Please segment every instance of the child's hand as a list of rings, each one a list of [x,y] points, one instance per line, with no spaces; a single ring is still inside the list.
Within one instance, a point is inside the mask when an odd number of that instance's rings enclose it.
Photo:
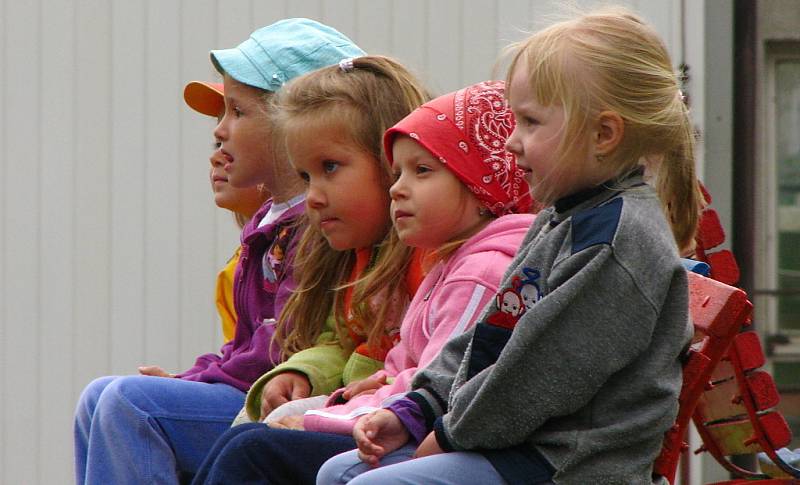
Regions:
[[[288,371],[280,374],[272,378],[262,391],[261,410],[261,416],[265,417],[273,410],[282,404],[297,399],[308,397],[311,391],[311,386],[309,380],[303,373]]]
[[[358,456],[364,462],[374,467],[378,466],[380,458],[404,445],[409,439],[410,435],[402,423],[395,414],[388,410],[383,409],[364,416],[358,420],[354,428],[353,435],[358,447]]]
[[[174,378],[176,374],[171,374],[167,372],[162,368],[158,366],[141,366],[137,368],[141,375]]]
[[[294,415],[292,416],[285,416],[274,421],[266,421],[267,425],[272,428],[283,429],[300,430],[304,430],[303,421],[303,415]]]
[[[343,399],[349,400],[361,394],[372,394],[381,387],[387,384],[387,376],[383,374],[378,377],[370,377],[348,384],[342,394]]]
[[[435,432],[430,432],[420,444],[416,450],[413,458],[420,458],[426,456],[437,454],[444,453],[444,450],[439,446],[435,436]]]

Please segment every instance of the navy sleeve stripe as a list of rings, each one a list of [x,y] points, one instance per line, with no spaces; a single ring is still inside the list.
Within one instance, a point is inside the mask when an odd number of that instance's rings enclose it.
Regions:
[[[594,245],[611,244],[615,236],[621,215],[623,198],[616,198],[608,203],[573,215],[572,220],[572,255]]]

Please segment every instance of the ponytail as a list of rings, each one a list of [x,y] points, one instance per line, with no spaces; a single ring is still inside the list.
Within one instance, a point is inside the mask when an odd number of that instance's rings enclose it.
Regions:
[[[680,96],[676,96],[674,109],[682,119],[676,143],[672,149],[666,152],[658,167],[656,178],[656,188],[672,230],[677,245],[681,254],[687,254],[693,251],[694,240],[700,212],[703,206],[704,201],[695,172],[694,142],[695,136],[687,110]]]

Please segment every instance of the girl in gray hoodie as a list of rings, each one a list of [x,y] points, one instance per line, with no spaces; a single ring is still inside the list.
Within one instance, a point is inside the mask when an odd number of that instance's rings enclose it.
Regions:
[[[518,123],[506,145],[526,173],[533,197],[551,206],[540,213],[509,268],[495,300],[487,306],[473,329],[449,341],[435,360],[414,377],[411,394],[385,408],[360,419],[353,432],[359,449],[330,459],[321,469],[317,483],[372,483],[481,484],[485,483],[630,484],[652,483],[652,464],[677,413],[682,351],[690,340],[687,279],[678,254],[691,249],[701,201],[694,172],[693,131],[671,62],[664,45],[652,28],[625,10],[606,10],[553,25],[515,46],[508,79],[509,101]]]

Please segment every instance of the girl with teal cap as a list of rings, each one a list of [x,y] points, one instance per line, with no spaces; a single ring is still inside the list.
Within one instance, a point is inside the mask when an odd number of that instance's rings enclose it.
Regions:
[[[281,360],[277,346],[271,345],[274,323],[293,288],[289,249],[294,238],[295,221],[303,210],[303,185],[288,168],[288,160],[273,146],[265,99],[294,77],[334,64],[345,58],[363,55],[363,51],[335,29],[307,19],[286,19],[258,30],[236,48],[211,51],[211,61],[223,77],[225,88],[225,113],[215,133],[225,159],[224,168],[231,185],[243,187],[261,184],[273,195],[256,214],[243,232],[243,253],[237,273],[235,295],[238,319],[235,337],[220,355],[209,354],[199,357],[193,368],[175,377],[135,376],[110,376],[97,379],[86,387],[77,405],[74,429],[75,440],[76,483],[92,484],[178,483],[180,475],[194,472],[217,436],[224,432],[243,405],[245,394],[252,382]]]

